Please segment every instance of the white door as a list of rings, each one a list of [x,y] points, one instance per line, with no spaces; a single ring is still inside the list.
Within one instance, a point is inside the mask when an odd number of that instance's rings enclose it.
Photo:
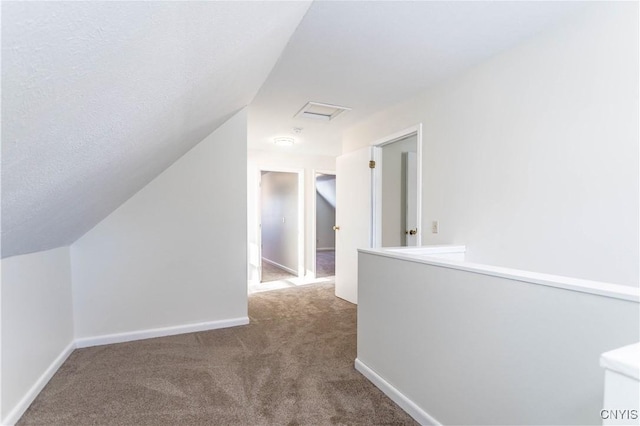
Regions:
[[[336,213],[336,251],[335,278],[335,295],[352,303],[357,303],[357,282],[358,256],[357,249],[371,247],[371,230],[372,202],[371,192],[372,182],[369,162],[372,157],[371,147],[367,147],[338,157],[336,164],[336,196],[337,200]]]
[[[407,168],[405,176],[406,181],[405,186],[407,192],[406,197],[406,224],[408,233],[406,236],[406,246],[418,246],[418,234],[421,230],[418,229],[418,220],[417,195],[418,191],[417,184],[417,154],[414,152],[406,152],[406,166]]]

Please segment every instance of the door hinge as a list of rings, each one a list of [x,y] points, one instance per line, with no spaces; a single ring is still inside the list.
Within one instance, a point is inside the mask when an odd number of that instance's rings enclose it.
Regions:
[[[375,160],[370,160],[369,163],[369,168],[374,169],[376,167],[376,163]]]

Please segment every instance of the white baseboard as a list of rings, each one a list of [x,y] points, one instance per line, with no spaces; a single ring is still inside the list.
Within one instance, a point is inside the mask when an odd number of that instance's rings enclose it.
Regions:
[[[441,423],[439,422],[402,393],[374,371],[363,363],[363,362],[356,358],[355,363],[355,368],[399,406],[413,418],[422,425],[441,426]]]
[[[316,248],[316,251],[335,251],[335,247],[329,247],[327,248]]]
[[[42,390],[64,362],[75,349],[75,343],[71,342],[56,358],[39,378],[11,411],[7,415],[2,421],[2,425],[6,425],[11,426],[18,422],[21,417]]]
[[[276,262],[263,257],[262,260],[272,265],[282,269],[288,272],[297,276],[298,274],[299,273],[295,270],[280,264]]]
[[[231,318],[230,319],[182,325],[120,333],[84,338],[78,338],[75,342],[77,348],[81,348],[133,341],[166,336],[224,328],[249,324],[249,317]]]

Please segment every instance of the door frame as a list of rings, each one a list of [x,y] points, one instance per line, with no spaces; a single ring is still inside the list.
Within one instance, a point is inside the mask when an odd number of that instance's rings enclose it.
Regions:
[[[261,184],[262,176],[262,172],[273,172],[292,173],[297,174],[297,182],[298,186],[297,197],[298,213],[297,217],[298,231],[297,245],[298,263],[297,268],[298,274],[298,278],[304,277],[305,273],[304,233],[305,234],[304,220],[305,216],[304,205],[304,185],[305,181],[304,176],[304,169],[271,167],[265,166],[259,166],[257,169],[257,177],[256,186],[257,190],[256,203],[258,213],[256,226],[257,231],[257,236],[258,257],[260,264],[258,271],[258,283],[262,282],[262,226],[261,222],[262,216],[262,189]]]
[[[312,255],[312,260],[313,262],[310,269],[313,280],[317,278],[317,243],[316,239],[317,231],[316,233],[317,221],[317,202],[316,204],[317,196],[317,174],[332,175],[337,178],[336,171],[320,170],[313,169],[311,170],[313,182],[313,187],[311,207],[312,210],[311,227]]]
[[[422,123],[418,124],[384,137],[375,141],[370,144],[373,149],[373,159],[375,162],[375,168],[373,168],[372,185],[372,247],[377,248],[381,248],[382,238],[382,164],[382,148],[385,146],[406,138],[415,134],[417,141],[417,148],[416,152],[417,160],[417,197],[416,201],[418,230],[417,236],[417,246],[422,246],[422,229],[420,229],[422,222],[422,153],[423,149],[422,142]]]

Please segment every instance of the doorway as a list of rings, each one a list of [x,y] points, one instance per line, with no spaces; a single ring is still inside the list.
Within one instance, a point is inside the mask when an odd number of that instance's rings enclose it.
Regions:
[[[417,196],[415,174],[416,168],[417,136],[413,134],[399,140],[382,146],[382,163],[380,164],[382,176],[381,200],[381,247],[396,247],[416,245],[417,226],[415,205]]]
[[[303,243],[301,239],[303,227],[303,174],[299,172],[293,172],[273,170],[260,170],[260,275],[260,283],[279,282],[297,278],[304,273]]]
[[[373,237],[374,247],[396,247],[419,246],[421,242],[421,164],[422,149],[421,145],[421,127],[417,126],[383,139],[374,144],[374,150],[373,155],[375,160],[373,202]]]
[[[410,211],[415,213],[415,228],[400,229],[415,239],[415,245],[421,245],[421,228],[416,225],[421,223],[422,163],[422,123],[374,142],[367,146],[340,156],[336,159],[337,183],[337,217],[336,222],[339,228],[336,237],[336,273],[335,280],[336,296],[357,304],[358,284],[358,248],[382,247],[382,192],[384,160],[383,155],[383,147],[415,135],[416,140],[415,161],[415,170],[411,171],[407,166],[407,184],[415,185],[415,198],[407,196],[407,218]],[[405,240],[405,245],[410,243]]]
[[[336,237],[335,233],[336,217],[336,177],[334,173],[321,173],[317,172],[315,175],[315,242],[315,255],[314,274],[316,278],[323,278],[335,276],[335,241]]]

